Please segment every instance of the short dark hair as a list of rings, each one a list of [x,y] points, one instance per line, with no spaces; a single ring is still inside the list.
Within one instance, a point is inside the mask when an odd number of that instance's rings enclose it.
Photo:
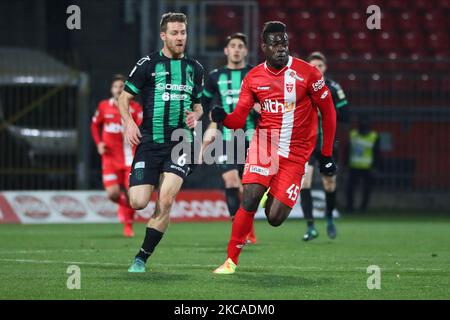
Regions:
[[[167,24],[170,22],[177,22],[184,23],[187,27],[187,18],[185,14],[183,13],[177,13],[170,12],[163,14],[160,23],[160,31],[162,32],[166,32],[167,30]]]
[[[264,24],[262,32],[262,39],[264,43],[267,43],[267,37],[269,33],[283,32],[285,33],[287,32],[287,28],[285,24],[279,21],[269,21]]]
[[[327,62],[325,57],[324,54],[318,51],[314,51],[316,52],[312,52],[307,58],[307,61],[310,62],[313,60],[320,60],[324,63],[326,64]]]
[[[243,45],[247,46],[247,36],[243,33],[237,32],[232,34],[227,37],[225,43],[225,48],[229,44],[231,40],[236,39],[242,40],[241,41],[245,44]]]
[[[120,80],[121,81],[125,82],[126,78],[124,75],[120,74],[114,74],[112,78],[111,79],[111,85],[115,82]]]

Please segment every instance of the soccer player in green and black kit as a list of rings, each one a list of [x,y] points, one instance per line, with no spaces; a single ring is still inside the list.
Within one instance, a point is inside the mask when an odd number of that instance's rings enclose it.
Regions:
[[[246,57],[248,53],[246,35],[242,33],[234,33],[226,38],[224,53],[227,58],[227,65],[219,69],[213,70],[207,78],[203,92],[202,105],[210,111],[212,106],[217,104],[223,108],[227,113],[231,113],[234,109],[238,101],[242,80],[253,67],[246,63]],[[256,105],[246,120],[245,133],[245,141],[239,141],[232,131],[220,124],[211,121],[203,143],[203,151],[217,136],[209,134],[217,129],[220,131],[223,142],[223,154],[217,155],[218,164],[225,186],[225,194],[227,204],[232,220],[240,205],[240,194],[242,191],[242,186],[240,176],[243,170],[245,158],[245,154],[240,155],[237,153],[243,149],[239,147],[239,143],[245,142],[245,151],[251,139],[259,116],[258,114],[260,106]],[[256,243],[256,239],[253,227],[247,238],[247,243]],[[238,163],[240,158],[243,163]]]
[[[192,130],[203,113],[200,101],[203,88],[203,67],[195,60],[187,57],[184,53],[187,36],[186,31],[187,19],[183,13],[165,13],[160,24],[160,36],[164,44],[163,49],[139,60],[126,81],[124,90],[119,99],[119,107],[125,126],[125,140],[134,145],[138,145],[131,169],[129,196],[131,206],[136,210],[142,209],[147,206],[155,186],[159,184],[159,193],[154,214],[149,220],[143,243],[128,272],[145,272],[145,264],[164,234],[169,224],[169,213],[174,200],[182,185],[184,179],[192,170],[193,162],[188,153],[176,152],[179,141],[173,141],[171,137],[174,131],[179,130],[187,136],[184,140],[189,145],[192,140]],[[143,120],[139,129],[129,114],[129,103],[135,95],[141,95],[143,102]]]
[[[322,143],[322,126],[320,114],[319,115],[319,129],[316,147],[311,156],[302,183],[302,187],[300,192],[301,200],[301,205],[304,216],[307,222],[307,231],[304,235],[303,240],[308,241],[318,237],[318,233],[314,226],[313,207],[313,202],[311,192],[312,177],[314,172],[314,167],[320,154]],[[332,213],[335,207],[336,201],[336,174],[330,176],[322,175],[322,181],[326,197],[326,204],[325,213],[327,224],[327,234],[333,240],[336,236],[336,228],[333,219]],[[345,94],[340,85],[336,82],[328,78],[325,78],[325,83],[330,90],[334,104],[336,109],[337,119],[340,123],[346,123],[349,121],[348,110],[348,102]],[[307,59],[309,63],[317,67],[322,74],[325,74],[327,67],[326,57],[321,52],[312,52]],[[336,149],[332,152],[336,155]]]

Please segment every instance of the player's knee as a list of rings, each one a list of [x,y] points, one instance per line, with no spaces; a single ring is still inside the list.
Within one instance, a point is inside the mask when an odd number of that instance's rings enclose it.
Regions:
[[[325,191],[328,192],[334,192],[336,188],[336,181],[334,177],[324,177],[323,182],[323,186]]]
[[[118,202],[120,197],[120,192],[119,190],[115,190],[113,191],[107,191],[107,195],[110,200],[114,202]]]
[[[135,210],[141,210],[147,207],[149,201],[143,198],[140,198],[131,196],[129,200],[130,204],[131,207]]]
[[[270,212],[268,216],[268,221],[271,226],[277,227],[281,225],[284,221],[285,219],[281,215],[277,215],[273,214],[271,216]]]
[[[258,208],[260,200],[253,197],[243,197],[242,202],[242,206],[244,210],[252,212],[252,211],[256,211]]]

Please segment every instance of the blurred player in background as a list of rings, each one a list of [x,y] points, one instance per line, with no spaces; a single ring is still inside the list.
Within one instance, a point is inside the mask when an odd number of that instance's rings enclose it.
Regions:
[[[213,107],[211,115],[214,122],[221,122],[228,128],[236,129],[244,127],[248,115],[257,100],[261,103],[261,117],[250,145],[243,175],[243,201],[234,219],[226,262],[213,272],[219,274],[231,274],[235,272],[239,257],[260,202],[267,189],[270,188],[265,210],[266,217],[272,226],[280,226],[290,213],[300,193],[300,182],[304,173],[306,164],[315,146],[319,109],[322,115],[323,135],[322,150],[319,159],[321,173],[333,175],[336,169],[332,154],[336,123],[335,109],[330,92],[319,70],[308,63],[289,55],[289,44],[286,25],[278,21],[265,22],[262,34],[262,48],[266,61],[252,69],[245,78],[242,85],[238,103],[234,111],[228,115],[223,108]]]
[[[118,108],[118,99],[124,88],[125,77],[119,74],[112,77],[111,85],[111,98],[103,100],[100,102],[91,123],[91,132],[99,154],[102,159],[102,180],[109,199],[118,204],[118,213],[119,221],[124,224],[123,236],[130,237],[134,236],[133,229],[133,223],[135,211],[130,205],[127,194],[130,170],[133,158],[134,148],[128,143],[124,141],[122,120]],[[137,102],[131,101],[130,106],[130,113],[136,123],[140,124],[142,120],[142,108]]]
[[[147,225],[144,241],[128,272],[145,272],[145,264],[167,230],[170,219],[170,209],[185,179],[193,171],[193,162],[186,153],[171,152],[179,144],[179,140],[174,141],[171,134],[175,131],[187,135],[187,147],[192,146],[193,134],[192,132],[203,112],[200,102],[203,88],[203,68],[197,60],[188,57],[184,54],[187,38],[187,17],[181,13],[166,13],[162,17],[160,24],[160,37],[164,44],[163,49],[140,59],[130,73],[123,92],[119,99],[119,107],[125,123],[125,137],[132,145],[138,145],[133,162],[130,178],[130,203],[134,209],[144,209],[148,204],[152,193],[158,184],[159,190],[155,211]],[[142,125],[138,127],[129,112],[129,104],[133,97],[140,94],[144,102],[144,113]]]
[[[226,38],[224,52],[227,58],[227,65],[219,69],[213,70],[207,78],[203,92],[202,106],[210,111],[213,104],[218,104],[228,113],[232,112],[236,106],[241,88],[242,81],[252,67],[246,63],[246,57],[248,53],[246,35],[241,33],[234,33]],[[244,164],[238,163],[237,146],[241,142],[233,135],[232,130],[225,127],[220,123],[211,122],[204,140],[202,149],[205,150],[206,147],[215,140],[216,136],[208,133],[216,132],[216,129],[220,130],[223,142],[223,154],[218,155],[218,166],[221,172],[225,187],[225,195],[227,205],[232,221],[240,205],[240,198],[242,190],[242,185],[240,177],[243,170]],[[251,111],[245,123],[244,131],[246,132],[245,149],[246,151],[257,123],[259,109]],[[247,243],[256,244],[256,239],[253,226],[247,238]],[[261,107],[257,103],[256,108]]]
[[[322,117],[319,111],[318,134],[316,146],[308,162],[305,175],[303,179],[301,193],[301,205],[307,225],[307,231],[304,235],[303,240],[308,241],[318,237],[319,234],[316,229],[314,224],[313,209],[313,199],[311,193],[311,186],[314,172],[314,168],[317,163],[323,141]],[[327,223],[327,234],[333,240],[336,236],[336,228],[333,219],[333,211],[336,205],[336,174],[330,175],[322,174],[322,182],[325,193],[326,204],[325,215]],[[325,82],[330,91],[336,109],[337,119],[339,123],[346,124],[349,122],[348,108],[348,101],[344,92],[340,85],[336,82],[325,76]],[[319,52],[313,52],[308,56],[307,61],[311,64],[318,68],[324,76],[327,69],[327,62],[325,56]],[[333,150],[333,155],[336,159],[337,154],[336,145],[336,141]]]

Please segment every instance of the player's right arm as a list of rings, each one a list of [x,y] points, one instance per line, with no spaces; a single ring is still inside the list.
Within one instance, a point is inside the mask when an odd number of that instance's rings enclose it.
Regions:
[[[223,122],[224,126],[230,129],[235,129],[244,128],[247,117],[250,112],[254,106],[256,101],[255,100],[254,94],[251,90],[249,83],[249,73],[244,79],[242,84],[238,102],[235,109],[232,113],[228,114],[222,108],[214,107],[212,111],[212,120],[216,122]]]
[[[142,136],[138,127],[131,115],[129,111],[130,102],[134,97],[140,93],[140,91],[144,86],[147,80],[147,76],[150,74],[149,71],[150,58],[147,56],[140,59],[131,71],[125,84],[125,88],[119,98],[119,110],[123,119],[125,128],[124,134],[126,142],[132,145],[138,145]]]
[[[102,140],[101,136],[101,132],[103,125],[104,118],[103,116],[103,112],[101,107],[101,103],[100,103],[97,108],[96,112],[92,118],[90,129],[91,129],[91,134],[95,143],[96,144],[99,155],[103,155],[105,153],[106,149],[105,143]]]

